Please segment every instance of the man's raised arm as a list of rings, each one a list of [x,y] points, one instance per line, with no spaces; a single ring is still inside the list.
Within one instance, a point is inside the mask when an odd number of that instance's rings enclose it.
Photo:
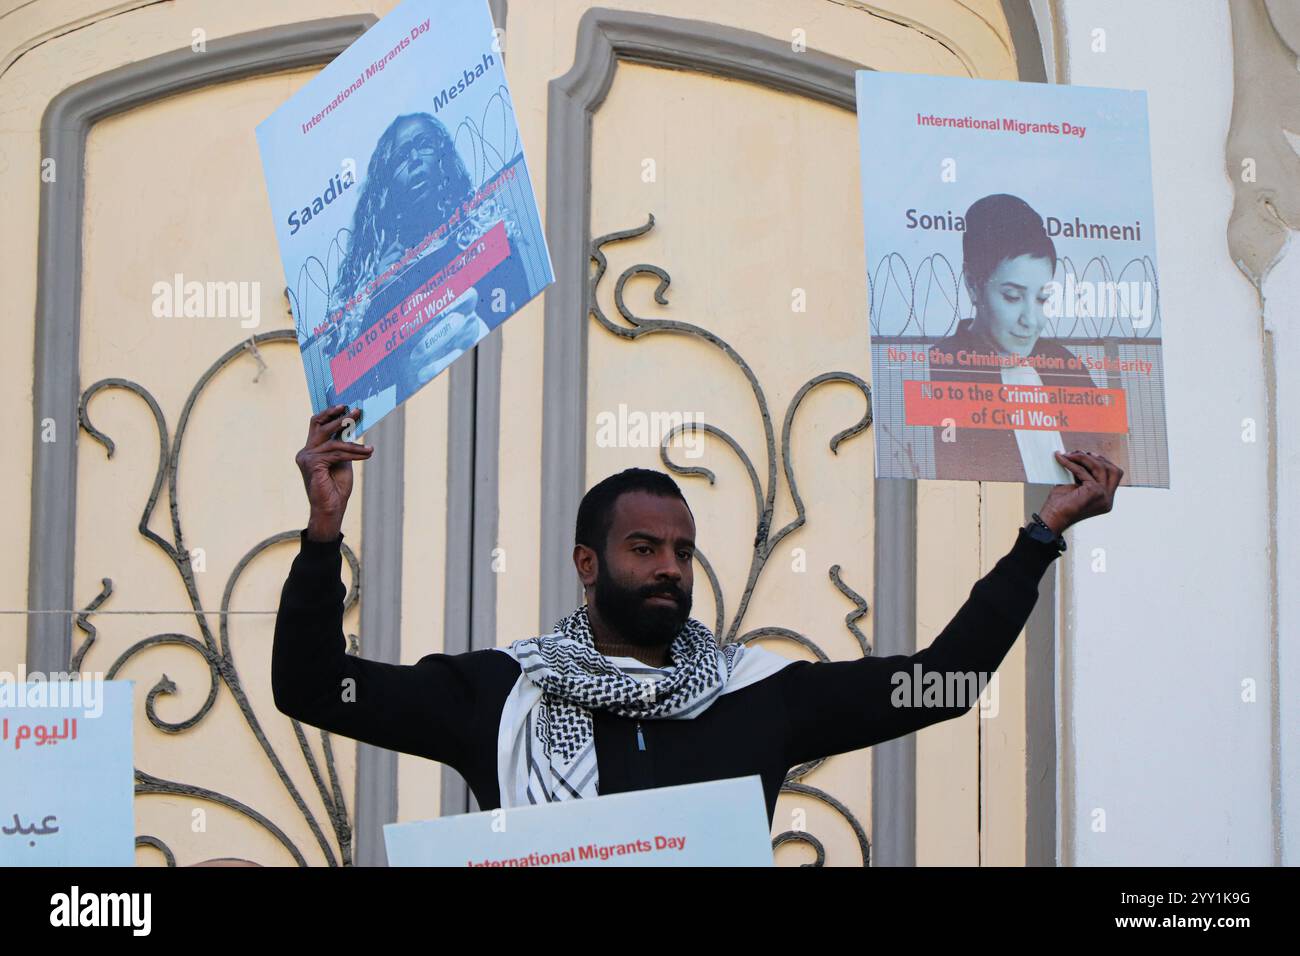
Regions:
[[[790,765],[874,745],[963,714],[971,708],[1023,628],[1037,599],[1040,578],[1059,553],[1055,545],[1037,541],[1021,528],[1012,549],[973,587],[968,599],[931,645],[914,654],[842,662],[796,663],[780,675],[789,722],[787,754]],[[1102,456],[1077,452],[1057,458],[1074,476],[1075,483],[1054,486],[1039,514],[1043,521],[1057,535],[1076,522],[1110,511],[1123,470]]]
[[[325,730],[393,750],[415,754],[461,767],[468,728],[472,726],[477,699],[474,663],[481,655],[428,655],[413,665],[386,664],[348,655],[342,627],[346,589],[341,580],[341,522],[353,486],[352,461],[369,459],[374,447],[335,438],[347,409],[343,405],[312,416],[307,443],[297,456],[311,508],[308,524],[301,534],[300,549],[283,588],[275,626],[271,674],[275,705],[284,714]]]

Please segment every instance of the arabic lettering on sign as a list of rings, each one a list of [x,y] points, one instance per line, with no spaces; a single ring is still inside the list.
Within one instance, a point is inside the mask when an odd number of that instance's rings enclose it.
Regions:
[[[20,749],[23,742],[27,740],[35,740],[35,746],[53,745],[63,740],[75,740],[77,735],[77,718],[63,718],[61,729],[57,723],[47,727],[40,724],[15,724],[13,739],[15,749]],[[10,740],[10,720],[4,717],[0,722],[0,742]]]
[[[0,872],[7,867],[86,866],[133,866],[136,854],[135,840],[132,682],[111,680],[30,681],[6,686],[5,672],[0,669]],[[87,701],[92,687],[96,698]],[[76,688],[82,696],[73,699]]]
[[[39,826],[34,823],[24,827],[18,813],[13,813],[13,826],[0,826],[0,833],[4,836],[44,836],[60,832],[56,824],[58,818],[52,814],[44,816]],[[29,846],[35,847],[37,842],[33,839],[29,841]]]

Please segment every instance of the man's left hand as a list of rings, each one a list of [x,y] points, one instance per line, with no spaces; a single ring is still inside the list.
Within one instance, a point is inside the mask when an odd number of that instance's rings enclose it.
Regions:
[[[1075,483],[1054,486],[1039,513],[1045,524],[1058,534],[1079,521],[1111,511],[1116,490],[1124,473],[1122,469],[1103,456],[1080,451],[1069,454],[1055,453],[1057,461],[1075,477]]]

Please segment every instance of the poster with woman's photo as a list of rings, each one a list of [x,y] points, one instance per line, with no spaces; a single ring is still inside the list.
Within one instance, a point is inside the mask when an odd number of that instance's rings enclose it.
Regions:
[[[1080,450],[1102,454],[1125,470],[1122,484],[1169,487],[1160,303],[1145,92],[861,71],[856,76],[867,265],[876,465],[877,477],[1008,481],[1053,484],[1074,481],[1052,453]]]
[[[288,291],[314,412],[344,403],[364,410],[354,434],[361,435],[476,344],[554,280],[503,66],[503,35],[495,29],[486,0],[407,0],[380,20],[256,128]]]

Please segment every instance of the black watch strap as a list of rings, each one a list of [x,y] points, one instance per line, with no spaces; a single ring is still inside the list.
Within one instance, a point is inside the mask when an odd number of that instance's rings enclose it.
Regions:
[[[1036,541],[1055,546],[1061,552],[1067,551],[1067,545],[1063,536],[1055,532],[1045,524],[1038,513],[1033,513],[1031,522],[1027,527],[1027,534]]]

